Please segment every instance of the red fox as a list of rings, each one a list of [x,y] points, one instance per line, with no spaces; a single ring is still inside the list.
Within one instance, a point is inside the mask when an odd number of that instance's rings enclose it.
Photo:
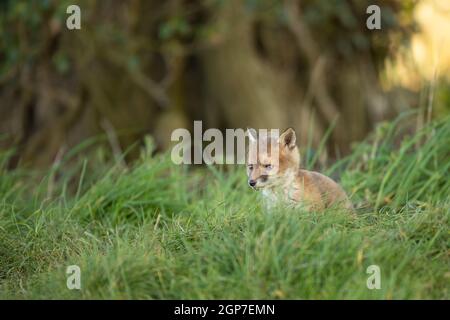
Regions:
[[[248,182],[249,186],[256,190],[261,190],[269,208],[274,206],[279,203],[288,206],[293,206],[302,205],[308,210],[321,210],[333,206],[339,206],[350,210],[354,209],[344,190],[334,181],[330,178],[317,172],[300,169],[300,156],[299,151],[296,145],[296,136],[295,132],[291,127],[283,132],[279,138],[272,135],[261,137],[259,142],[254,129],[249,129],[248,134],[250,142],[250,149],[257,150],[255,158],[250,161],[250,152],[249,150],[247,161],[247,168]],[[264,152],[260,150],[262,145],[266,146]]]

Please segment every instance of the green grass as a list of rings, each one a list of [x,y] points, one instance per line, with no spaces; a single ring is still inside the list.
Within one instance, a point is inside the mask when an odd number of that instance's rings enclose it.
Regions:
[[[152,157],[144,149],[142,158],[129,168],[96,164],[96,160],[80,160],[63,171],[64,163],[55,165],[43,180],[38,180],[39,173],[23,170],[7,171],[1,168],[0,187],[0,299],[39,299],[194,299],[198,298],[251,299],[281,298],[286,299],[449,299],[450,267],[450,199],[450,118],[434,122],[417,133],[397,139],[402,132],[401,120],[380,126],[369,140],[356,146],[352,154],[324,171],[332,176],[340,175],[341,182],[358,208],[355,216],[338,210],[316,213],[282,209],[269,213],[261,207],[259,194],[247,188],[244,167],[194,169],[173,165],[167,155]],[[69,290],[66,286],[66,268],[69,264],[81,267],[81,290]],[[366,286],[368,275],[365,270],[373,263],[381,268],[381,290],[369,290]],[[4,164],[9,155],[4,153],[0,158]]]

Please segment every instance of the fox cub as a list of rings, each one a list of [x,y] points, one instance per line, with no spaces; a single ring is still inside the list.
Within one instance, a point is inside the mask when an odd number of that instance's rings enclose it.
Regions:
[[[293,206],[302,205],[308,210],[320,210],[332,206],[340,206],[352,210],[352,205],[343,189],[334,181],[330,178],[317,172],[300,169],[300,158],[299,151],[296,145],[296,135],[294,129],[290,128],[281,134],[279,138],[272,135],[258,138],[254,129],[249,129],[248,134],[250,142],[250,148],[247,159],[247,168],[248,182],[249,186],[256,190],[261,190],[269,208],[274,206],[280,203],[286,206]]]

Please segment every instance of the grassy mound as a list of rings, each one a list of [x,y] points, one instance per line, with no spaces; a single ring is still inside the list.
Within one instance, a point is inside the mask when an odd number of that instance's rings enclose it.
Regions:
[[[100,166],[94,169],[84,160],[71,172],[61,172],[58,167],[52,168],[46,178],[37,183],[32,172],[1,170],[0,185],[0,298],[116,299],[273,298],[302,299],[358,299],[449,298],[450,140],[450,118],[434,122],[415,133],[398,140],[401,129],[400,121],[380,126],[371,138],[355,147],[352,155],[338,162],[325,173],[333,176],[339,172],[341,182],[358,208],[355,216],[337,210],[315,213],[281,209],[269,214],[261,207],[259,195],[247,187],[244,167],[238,166],[224,170],[218,167],[194,170],[172,164],[168,156],[145,156],[130,168]],[[66,267],[77,264],[81,270],[81,290],[68,290]],[[369,265],[378,265],[381,271],[381,290],[368,290],[366,283],[369,276],[366,272]],[[74,176],[78,176],[75,190],[69,191]],[[9,155],[4,153],[1,158],[4,164]]]

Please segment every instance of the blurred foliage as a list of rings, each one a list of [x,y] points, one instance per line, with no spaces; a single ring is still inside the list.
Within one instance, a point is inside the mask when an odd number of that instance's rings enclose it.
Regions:
[[[318,37],[319,42],[324,44],[328,50],[333,49],[334,53],[345,59],[350,59],[358,52],[372,50],[382,62],[388,53],[393,53],[400,46],[408,42],[410,33],[414,32],[416,26],[413,17],[416,0],[397,1],[393,0],[381,1],[355,1],[325,0],[308,0],[300,2],[303,20],[313,29],[321,31],[314,34]],[[246,0],[247,8],[250,13],[270,22],[283,25],[287,24],[286,12],[282,1],[270,0]],[[381,17],[382,31],[370,31],[364,27],[368,16],[365,13],[368,6],[374,4],[380,6],[382,12]]]
[[[438,117],[443,116],[450,114],[450,80],[445,81],[441,82],[443,83],[439,83],[436,89],[435,96],[435,101],[434,105],[435,105],[434,115]]]
[[[286,1],[264,0],[186,0],[68,1],[8,1],[0,2],[0,132],[11,136],[9,145],[1,142],[0,148],[18,144],[18,159],[26,158],[32,162],[49,164],[62,147],[72,147],[88,137],[106,132],[116,150],[125,150],[148,134],[154,135],[159,150],[169,147],[168,138],[173,128],[190,126],[195,119],[204,120],[207,127],[294,127],[303,138],[310,127],[315,130],[312,146],[314,150],[335,119],[340,118],[327,146],[333,154],[337,148],[348,154],[352,142],[363,139],[376,122],[394,118],[410,102],[400,104],[382,89],[379,82],[379,74],[386,59],[395,55],[399,47],[407,43],[416,28],[413,17],[416,0],[355,1],[321,0]],[[82,31],[68,31],[65,26],[66,9],[69,4],[78,4],[82,10]],[[366,7],[377,3],[382,9],[382,31],[369,31],[366,27]],[[296,33],[294,23],[302,23],[307,35],[306,40]],[[298,15],[291,16],[290,8],[298,8]],[[43,157],[38,161],[34,160],[36,153]],[[439,99],[449,93],[440,92]]]
[[[0,77],[7,75],[12,69],[24,64],[35,62],[42,51],[45,43],[43,40],[43,28],[47,23],[51,27],[55,28],[57,24],[65,23],[66,16],[66,9],[71,1],[57,1],[45,0],[17,1],[7,0],[0,3],[0,37],[2,40],[0,43]],[[55,64],[67,64],[67,61],[62,61],[63,57],[55,58]]]
[[[345,59],[350,59],[359,51],[373,51],[380,63],[390,51],[392,52],[409,39],[408,35],[414,30],[413,11],[416,0],[397,1],[393,0],[381,1],[306,0],[301,2],[304,19],[312,29],[321,31],[315,34],[328,50],[332,49],[331,55],[336,54]],[[65,24],[67,6],[74,2],[65,0],[61,1],[42,0],[20,1],[7,0],[0,3],[0,36],[2,40],[0,47],[1,60],[0,67],[0,76],[4,76],[12,68],[24,63],[32,63],[42,51],[44,32],[45,27],[55,30]],[[169,1],[174,9],[165,11],[158,20],[158,39],[163,42],[176,41],[180,43],[196,41],[207,41],[218,31],[209,20],[214,19],[214,13],[227,3],[221,0]],[[272,0],[243,0],[248,14],[253,15],[257,19],[273,25],[286,25],[286,14],[282,1]],[[365,24],[366,15],[361,15],[369,4],[378,4],[382,7],[382,32],[372,32],[360,26]],[[114,37],[113,40],[126,45],[127,35],[120,24],[106,26],[99,21],[98,30]],[[61,72],[66,72],[70,63],[67,54],[59,53],[52,61]],[[92,2],[86,1],[77,1],[90,7]],[[138,64],[140,59],[134,58],[134,62]],[[87,12],[83,10],[83,16]],[[104,2],[112,4],[111,1]]]

